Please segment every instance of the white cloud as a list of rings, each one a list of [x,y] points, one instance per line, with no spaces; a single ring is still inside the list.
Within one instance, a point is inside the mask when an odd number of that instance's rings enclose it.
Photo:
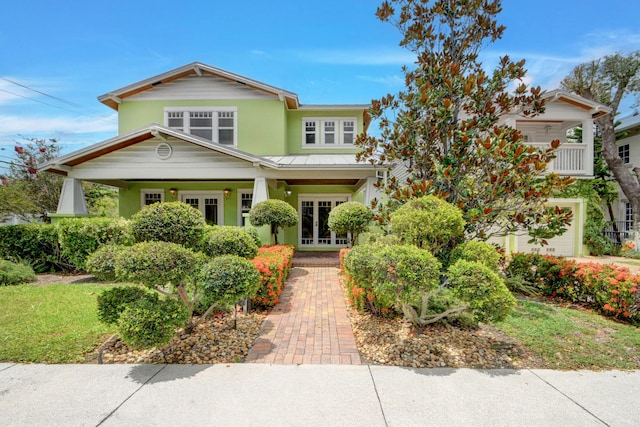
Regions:
[[[377,83],[388,86],[404,86],[405,80],[403,76],[396,75],[376,76],[362,75],[358,75],[357,79],[370,82]]]
[[[28,136],[34,134],[43,134],[54,135],[71,134],[75,135],[80,134],[106,132],[117,133],[117,114],[113,113],[109,118],[77,117],[46,117],[24,116],[12,116],[6,115],[0,116],[0,128],[5,136],[16,135],[21,135]]]

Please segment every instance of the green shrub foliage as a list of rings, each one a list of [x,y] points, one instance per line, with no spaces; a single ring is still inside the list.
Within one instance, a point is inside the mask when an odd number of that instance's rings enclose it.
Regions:
[[[88,256],[85,263],[87,271],[98,279],[105,281],[117,281],[116,268],[117,260],[125,247],[121,245],[104,245],[99,248],[92,254]]]
[[[36,275],[31,266],[20,263],[15,263],[5,260],[0,260],[0,286],[16,285],[32,281],[36,279]]]
[[[209,231],[204,243],[204,252],[209,256],[214,257],[224,255],[236,255],[245,258],[251,258],[255,257],[258,251],[258,247],[255,242],[254,238],[241,228],[228,226],[217,226]]]
[[[271,232],[275,237],[275,243],[278,244],[277,237],[279,228],[296,226],[298,222],[298,216],[296,210],[290,205],[283,201],[275,199],[271,199],[259,203],[250,210],[249,216],[249,220],[252,225],[256,226],[271,225]]]
[[[187,281],[194,275],[194,271],[199,259],[196,253],[178,244],[174,243],[155,241],[157,242],[141,242],[129,247],[123,247],[116,263],[116,276],[119,280],[136,282],[152,288],[161,288],[168,285],[176,286]]]
[[[501,256],[496,247],[486,242],[476,241],[467,241],[455,247],[450,256],[449,261],[452,264],[461,259],[468,261],[480,262],[496,273],[499,271],[499,264]]]
[[[125,286],[123,287],[115,287],[104,291],[99,295],[97,300],[98,314],[98,319],[102,322],[109,325],[115,325],[117,324],[121,314],[127,306],[141,299],[147,299],[154,302],[159,299],[157,293],[151,293],[140,287],[136,286]]]
[[[62,256],[66,259],[79,270],[86,270],[86,260],[88,256],[97,250],[100,246],[108,244],[127,244],[131,242],[129,221],[123,219],[109,218],[69,218],[61,221],[57,224],[58,230],[58,235]]]
[[[132,234],[136,242],[153,241],[160,241],[180,244],[186,247],[197,249],[201,246],[205,228],[205,221],[200,211],[182,202],[168,202],[166,203],[157,203],[147,206],[132,216],[131,223]]]
[[[468,305],[469,309],[473,315],[475,322],[494,322],[503,320],[516,305],[516,300],[510,292],[499,275],[481,262],[468,261],[461,259],[451,266],[448,271],[449,284],[455,296]]]
[[[68,270],[73,268],[66,260],[62,258],[60,248],[58,241],[58,231],[55,224],[21,224],[21,225],[0,226],[0,258],[5,258],[14,261],[24,261],[29,263],[33,267],[36,272],[42,272],[58,270]]]
[[[391,215],[391,227],[394,233],[399,234],[405,243],[412,244],[420,248],[429,250],[440,259],[446,258],[450,250],[462,241],[465,223],[462,211],[458,208],[434,196],[426,196],[409,200]]]
[[[134,349],[140,349],[163,345],[167,344],[176,333],[176,329],[184,325],[190,316],[186,307],[176,300],[172,299],[155,299],[141,298],[130,304],[123,310],[118,321],[118,326],[121,339]]]
[[[198,279],[198,284],[204,294],[203,301],[205,301],[205,305],[233,305],[237,301],[243,298],[252,298],[256,296],[261,279],[258,270],[251,261],[236,255],[223,255],[213,259],[202,267]]]
[[[371,209],[363,204],[358,202],[353,201],[343,203],[331,210],[328,220],[328,225],[329,229],[338,235],[344,235],[350,232],[351,236],[350,246],[354,246],[358,236],[360,234],[368,229],[373,219],[373,213]]]

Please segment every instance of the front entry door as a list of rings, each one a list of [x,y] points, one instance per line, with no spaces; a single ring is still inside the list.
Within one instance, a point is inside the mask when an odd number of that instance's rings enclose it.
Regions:
[[[349,199],[345,196],[336,197],[332,196],[315,197],[309,196],[301,196],[300,201],[299,216],[300,214],[299,243],[299,247],[347,247],[347,235],[337,235],[329,230],[328,223],[329,214],[332,209],[342,203],[346,202]]]

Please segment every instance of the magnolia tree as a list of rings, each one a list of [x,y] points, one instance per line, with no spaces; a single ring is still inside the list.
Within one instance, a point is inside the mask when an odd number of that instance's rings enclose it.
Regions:
[[[571,183],[570,179],[546,173],[546,166],[552,160],[559,141],[552,141],[550,149],[538,149],[524,144],[521,132],[499,123],[499,118],[507,113],[530,117],[545,111],[539,86],[530,88],[522,82],[525,76],[524,61],[515,62],[505,55],[492,72],[486,72],[479,59],[478,53],[482,47],[501,38],[506,27],[497,24],[496,17],[501,10],[501,1],[474,0],[460,1],[440,0],[428,2],[419,0],[391,0],[383,3],[376,12],[380,20],[394,24],[404,36],[400,44],[416,55],[415,67],[404,67],[406,90],[372,101],[371,115],[380,125],[380,137],[364,133],[358,136],[356,144],[362,149],[358,156],[359,160],[377,164],[402,163],[408,168],[409,176],[405,183],[391,177],[380,185],[388,201],[376,205],[379,221],[386,221],[390,212],[410,198],[427,194],[434,194],[460,208],[464,213],[467,236],[481,239],[525,229],[534,240],[545,244],[545,239],[563,233],[571,217],[571,212],[546,208],[545,203],[553,190],[558,190]]]

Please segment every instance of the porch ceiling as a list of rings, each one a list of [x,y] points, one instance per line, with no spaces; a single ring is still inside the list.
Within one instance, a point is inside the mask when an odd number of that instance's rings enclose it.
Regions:
[[[293,186],[300,185],[356,185],[359,181],[359,179],[286,179],[285,181],[287,185]]]

